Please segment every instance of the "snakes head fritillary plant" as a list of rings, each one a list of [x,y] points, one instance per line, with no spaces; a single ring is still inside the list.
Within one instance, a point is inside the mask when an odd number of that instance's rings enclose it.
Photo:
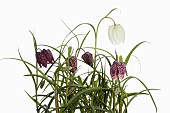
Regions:
[[[99,47],[97,43],[98,41],[98,33],[100,24],[106,19],[114,23],[110,26],[108,26],[108,38],[112,44],[117,44],[124,43],[125,39],[125,31],[122,25],[116,23],[110,15],[115,9],[113,9],[101,19],[100,19],[96,27],[90,23],[82,23],[71,29],[63,22],[70,31],[63,40],[62,44],[55,47],[44,44],[38,44],[34,35],[30,30],[30,32],[33,39],[33,43],[35,50],[35,55],[31,56],[36,59],[32,61],[25,61],[20,52],[19,53],[19,58],[11,58],[22,62],[29,72],[23,75],[29,77],[33,80],[35,94],[26,93],[31,100],[35,103],[37,113],[73,113],[77,112],[86,113],[128,113],[128,107],[137,96],[144,95],[149,96],[157,113],[157,107],[153,97],[150,90],[158,90],[156,89],[151,89],[146,86],[143,81],[138,78],[134,76],[130,76],[131,72],[127,70],[129,60],[136,49],[141,45],[147,41],[140,42],[133,47],[129,52],[127,56],[117,54],[116,49],[111,52],[106,50]],[[127,83],[132,79],[136,80],[143,85],[144,90],[133,92],[126,92]],[[89,31],[80,36],[80,35],[75,33],[75,30],[79,29],[80,26],[89,26]],[[94,39],[94,46],[88,47],[84,43],[87,38]],[[77,39],[77,48],[73,47],[70,43],[73,39]],[[87,71],[84,66],[88,68]],[[95,35],[89,35],[90,33]],[[69,36],[72,34],[74,36]]]

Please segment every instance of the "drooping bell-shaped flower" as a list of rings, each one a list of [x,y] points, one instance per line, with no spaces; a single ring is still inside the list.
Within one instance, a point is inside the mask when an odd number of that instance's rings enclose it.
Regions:
[[[84,62],[92,67],[93,65],[93,57],[91,53],[89,52],[85,52],[82,56],[81,58],[85,61]]]
[[[127,75],[126,64],[125,66],[124,62],[122,62],[114,61],[112,65],[111,64],[110,73],[112,79],[117,79],[119,77],[121,79],[123,79],[125,74]]]
[[[70,72],[71,71],[73,73],[75,73],[77,70],[77,58],[75,56],[71,56],[69,59],[69,65],[71,68]]]
[[[125,32],[123,27],[119,24],[115,24],[111,26],[109,26],[108,34],[109,38],[109,39],[112,44],[119,44],[123,42],[124,44],[125,38]]]
[[[47,60],[45,56],[42,52],[36,52],[36,60],[40,67],[41,69],[42,66],[47,67]]]
[[[48,48],[47,50],[43,49],[41,52],[45,55],[46,58],[48,63],[53,64],[54,63],[54,59],[52,54],[50,50]]]
[[[52,54],[50,50],[48,48],[47,50],[43,49],[42,51],[38,52],[36,52],[36,60],[40,67],[40,69],[43,65],[43,67],[47,67],[47,64],[53,64],[54,63],[54,59]]]

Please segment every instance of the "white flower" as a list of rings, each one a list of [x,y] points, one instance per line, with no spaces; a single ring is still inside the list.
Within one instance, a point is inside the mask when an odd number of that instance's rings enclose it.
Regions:
[[[109,39],[112,44],[120,44],[122,41],[124,44],[125,38],[125,32],[123,27],[119,24],[114,24],[116,25],[109,26],[108,35],[109,35]]]

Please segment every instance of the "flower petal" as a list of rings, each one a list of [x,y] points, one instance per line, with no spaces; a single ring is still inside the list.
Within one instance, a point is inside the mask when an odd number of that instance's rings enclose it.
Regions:
[[[116,27],[117,38],[117,42],[120,42],[118,43],[119,45],[122,41],[124,44],[125,38],[125,32],[123,27],[119,24],[117,24]]]
[[[116,44],[115,35],[115,28],[114,27],[116,26],[113,25],[111,26],[109,26],[108,34],[110,42],[113,44]]]

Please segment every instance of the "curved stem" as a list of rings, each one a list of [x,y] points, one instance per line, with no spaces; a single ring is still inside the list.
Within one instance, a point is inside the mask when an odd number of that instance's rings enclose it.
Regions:
[[[108,19],[112,20],[115,25],[115,21],[110,17],[108,17],[113,11],[117,9],[118,8],[115,8],[113,9],[105,16],[100,20],[95,31],[95,49],[94,47],[95,51],[95,54],[94,52],[95,58],[94,56],[94,61],[96,61],[96,55],[97,41],[97,37],[99,36],[97,36],[99,28],[99,27],[101,23],[104,19]],[[94,69],[96,69],[96,62],[94,62],[94,66],[95,68]],[[94,70],[94,71],[95,71],[96,70]]]

